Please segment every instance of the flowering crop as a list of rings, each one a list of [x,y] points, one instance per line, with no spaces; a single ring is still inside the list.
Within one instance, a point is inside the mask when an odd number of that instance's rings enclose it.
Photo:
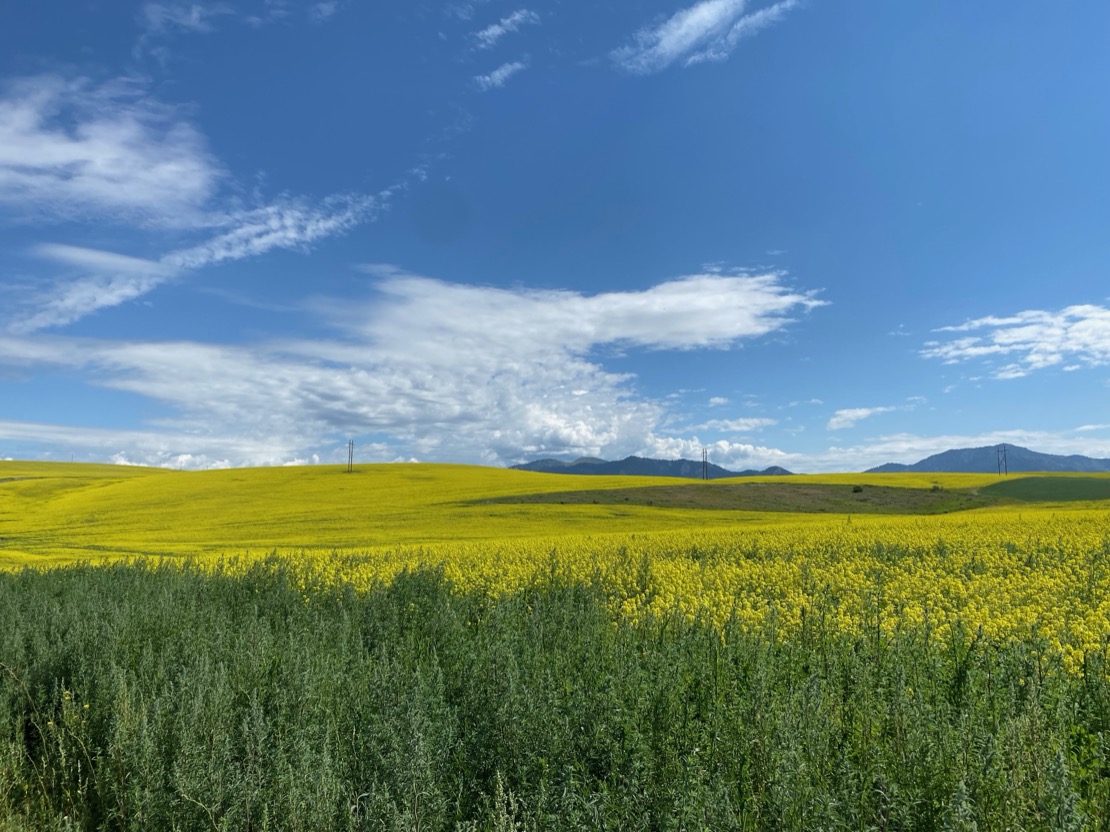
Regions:
[[[1083,652],[1102,647],[1110,632],[1110,512],[1104,504],[1016,505],[927,517],[775,514],[602,505],[493,505],[474,502],[481,497],[548,491],[658,484],[658,480],[566,477],[450,466],[372,466],[351,477],[327,468],[180,473],[172,472],[48,476],[0,482],[0,564],[45,565],[99,557],[182,556],[211,561],[230,558],[243,567],[276,553],[294,566],[307,588],[322,581],[367,588],[407,569],[438,567],[457,588],[501,594],[546,576],[601,583],[618,613],[635,618],[678,611],[687,616],[790,635],[818,617],[825,627],[852,633],[923,628],[940,640],[965,632],[996,642],[1033,639],[1059,649],[1069,667],[1078,668]],[[973,487],[994,479],[977,475],[901,479],[887,474],[877,480],[887,485]],[[806,481],[844,482],[844,477],[813,478]],[[17,476],[0,466],[0,479]],[[19,476],[36,476],[26,465]]]

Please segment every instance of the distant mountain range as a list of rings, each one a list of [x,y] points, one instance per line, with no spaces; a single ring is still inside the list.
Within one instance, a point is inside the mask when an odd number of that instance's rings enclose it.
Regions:
[[[626,475],[701,478],[703,474],[703,467],[700,461],[684,460],[659,460],[630,456],[622,460],[612,461],[586,457],[570,462],[549,458],[513,466],[512,469],[549,473],[606,475]],[[731,471],[711,463],[706,467],[709,479],[751,476],[790,475],[790,471],[778,466],[774,466],[761,470]]]
[[[1008,444],[1004,446],[993,445],[975,448],[955,449],[936,454],[909,465],[889,463],[870,469],[864,473],[926,472],[935,473],[997,473],[999,468],[998,449],[1004,447],[1007,470],[1011,473],[1030,472],[1110,472],[1110,459],[1100,459],[1077,455],[1059,455],[1040,453],[1018,446]]]

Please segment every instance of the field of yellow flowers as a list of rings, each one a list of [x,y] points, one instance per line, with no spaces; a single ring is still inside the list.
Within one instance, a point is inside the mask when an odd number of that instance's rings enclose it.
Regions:
[[[0,830],[424,829],[437,830],[735,829],[1110,830],[1110,502],[1085,499],[1105,491],[1101,480],[1038,481],[975,475],[841,475],[751,479],[765,511],[727,509],[730,483],[550,475],[472,467],[415,464],[185,472],[87,465],[0,463]],[[636,496],[637,489],[664,485],[671,501]],[[845,496],[859,512],[833,513]]]
[[[481,502],[486,498],[543,492],[659,485],[659,479],[560,476],[464,466],[412,465],[363,466],[350,475],[334,467],[235,470],[188,473],[112,466],[0,463],[0,565],[10,568],[144,557],[231,561],[241,568],[275,555],[288,559],[308,583],[346,583],[362,590],[391,579],[403,570],[438,567],[456,588],[501,594],[546,575],[603,584],[615,608],[633,618],[675,610],[722,625],[730,619],[750,628],[776,627],[784,635],[798,630],[808,614],[849,632],[924,627],[943,640],[955,629],[996,641],[1037,639],[1059,648],[1071,666],[1110,637],[1110,506],[1104,503],[1012,504],[936,516],[841,515],[658,508],[639,505],[521,505]],[[998,480],[990,475],[859,475],[805,476],[805,482],[881,484],[909,488],[973,489]]]

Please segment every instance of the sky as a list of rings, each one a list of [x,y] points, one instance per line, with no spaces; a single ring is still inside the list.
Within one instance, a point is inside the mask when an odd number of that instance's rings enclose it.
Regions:
[[[948,448],[1010,443],[1048,452],[1110,457],[1110,3],[1083,0],[1057,6],[996,0],[893,3],[882,0],[594,0],[462,0],[447,2],[325,0],[36,0],[0,10],[0,459],[78,460],[186,468],[346,462],[349,439],[357,462],[426,461],[505,466],[539,458],[702,458],[735,470],[780,465],[797,472],[856,471],[889,461],[912,462]]]

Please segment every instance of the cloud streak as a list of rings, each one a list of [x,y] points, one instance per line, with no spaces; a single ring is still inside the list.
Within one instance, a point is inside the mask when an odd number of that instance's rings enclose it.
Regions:
[[[894,411],[899,408],[891,406],[882,406],[869,408],[863,407],[837,410],[829,420],[826,426],[828,430],[841,430],[851,428],[861,421],[880,414]]]
[[[263,255],[275,249],[305,250],[320,240],[343,234],[359,224],[373,218],[381,203],[379,198],[341,194],[314,204],[302,199],[286,198],[267,206],[228,215],[222,220],[229,227],[204,242],[171,252],[155,261],[81,247],[58,244],[41,244],[32,248],[33,255],[77,269],[76,275],[56,282],[23,302],[32,310],[12,317],[5,326],[10,332],[25,333],[67,325],[100,310],[117,306],[140,297],[188,272],[223,263]]]
[[[503,87],[509,78],[527,67],[527,63],[523,61],[515,61],[503,64],[489,74],[475,76],[474,80],[478,89],[483,92]]]
[[[540,16],[531,10],[522,9],[513,12],[496,23],[490,25],[474,34],[477,48],[483,50],[491,48],[506,35],[518,31],[523,25],[538,25],[540,21]]]
[[[702,424],[695,426],[694,430],[712,430],[724,433],[750,433],[777,424],[777,420],[768,418],[749,417],[726,420],[710,420]]]
[[[634,35],[631,43],[612,51],[609,57],[617,67],[635,74],[650,74],[661,71],[676,63],[687,66],[708,61],[723,61],[733,52],[744,38],[752,36],[782,20],[789,11],[798,5],[798,0],[785,0],[746,15],[747,0],[703,0],[677,12],[658,25],[643,28]]]

